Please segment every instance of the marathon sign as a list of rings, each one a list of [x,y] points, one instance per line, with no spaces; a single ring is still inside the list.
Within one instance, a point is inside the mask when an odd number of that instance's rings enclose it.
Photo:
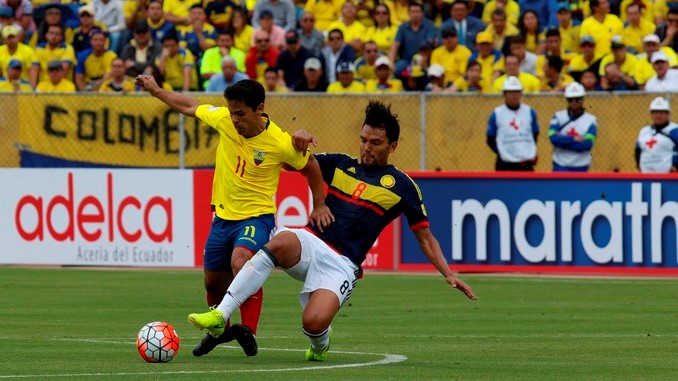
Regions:
[[[678,208],[678,182],[670,175],[642,176],[638,175],[550,174],[509,175],[499,174],[451,174],[447,176],[413,175],[423,192],[433,231],[454,268],[463,271],[498,271],[649,274],[678,274],[677,232]],[[402,269],[425,269],[428,262],[418,249],[418,243],[412,234],[402,229]]]

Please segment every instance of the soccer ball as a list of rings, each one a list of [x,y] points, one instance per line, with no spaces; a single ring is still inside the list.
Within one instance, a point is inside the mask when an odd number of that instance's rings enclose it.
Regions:
[[[137,349],[142,359],[149,363],[164,362],[169,362],[177,355],[179,348],[180,340],[173,327],[167,323],[158,321],[145,324],[138,333],[137,342]]]

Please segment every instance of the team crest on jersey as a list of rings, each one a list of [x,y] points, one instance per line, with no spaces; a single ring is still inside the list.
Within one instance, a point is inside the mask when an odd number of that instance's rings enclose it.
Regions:
[[[380,180],[380,184],[385,188],[392,188],[395,184],[395,180],[393,176],[391,175],[384,175]]]
[[[348,172],[355,174],[356,172],[355,167],[350,167],[347,169],[347,173]]]
[[[262,151],[253,150],[254,158],[255,165],[258,166],[263,162],[267,154],[268,153],[260,152]]]

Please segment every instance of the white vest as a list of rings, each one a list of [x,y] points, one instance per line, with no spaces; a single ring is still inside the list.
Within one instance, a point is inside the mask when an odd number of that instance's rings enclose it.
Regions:
[[[652,126],[646,126],[641,129],[638,137],[637,144],[641,151],[639,164],[641,172],[646,173],[670,173],[673,163],[675,143],[668,135],[675,129],[678,128],[677,124],[671,122],[658,133]]]
[[[508,108],[505,104],[494,109],[494,111],[497,128],[496,142],[500,158],[503,162],[517,163],[535,159],[536,155],[536,145],[532,128],[533,119],[530,106],[521,103],[520,107],[515,111]]]
[[[566,136],[569,135],[582,136],[586,134],[591,125],[596,125],[596,117],[587,112],[583,114],[575,120],[571,122],[567,110],[562,110],[555,113],[549,125],[556,124],[561,127],[557,134]],[[554,147],[553,156],[553,162],[562,167],[582,167],[591,165],[591,151],[579,152],[558,147]]]

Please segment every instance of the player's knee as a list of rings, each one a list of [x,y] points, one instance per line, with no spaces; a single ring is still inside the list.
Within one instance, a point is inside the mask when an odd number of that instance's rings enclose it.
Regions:
[[[299,253],[301,252],[301,245],[296,235],[290,232],[282,232],[274,236],[265,246],[265,247],[269,254],[275,257],[277,264],[285,268],[289,268],[298,262]]]
[[[329,326],[331,322],[318,314],[307,314],[305,313],[302,318],[302,323],[303,329],[307,332],[311,334],[322,334]]]

